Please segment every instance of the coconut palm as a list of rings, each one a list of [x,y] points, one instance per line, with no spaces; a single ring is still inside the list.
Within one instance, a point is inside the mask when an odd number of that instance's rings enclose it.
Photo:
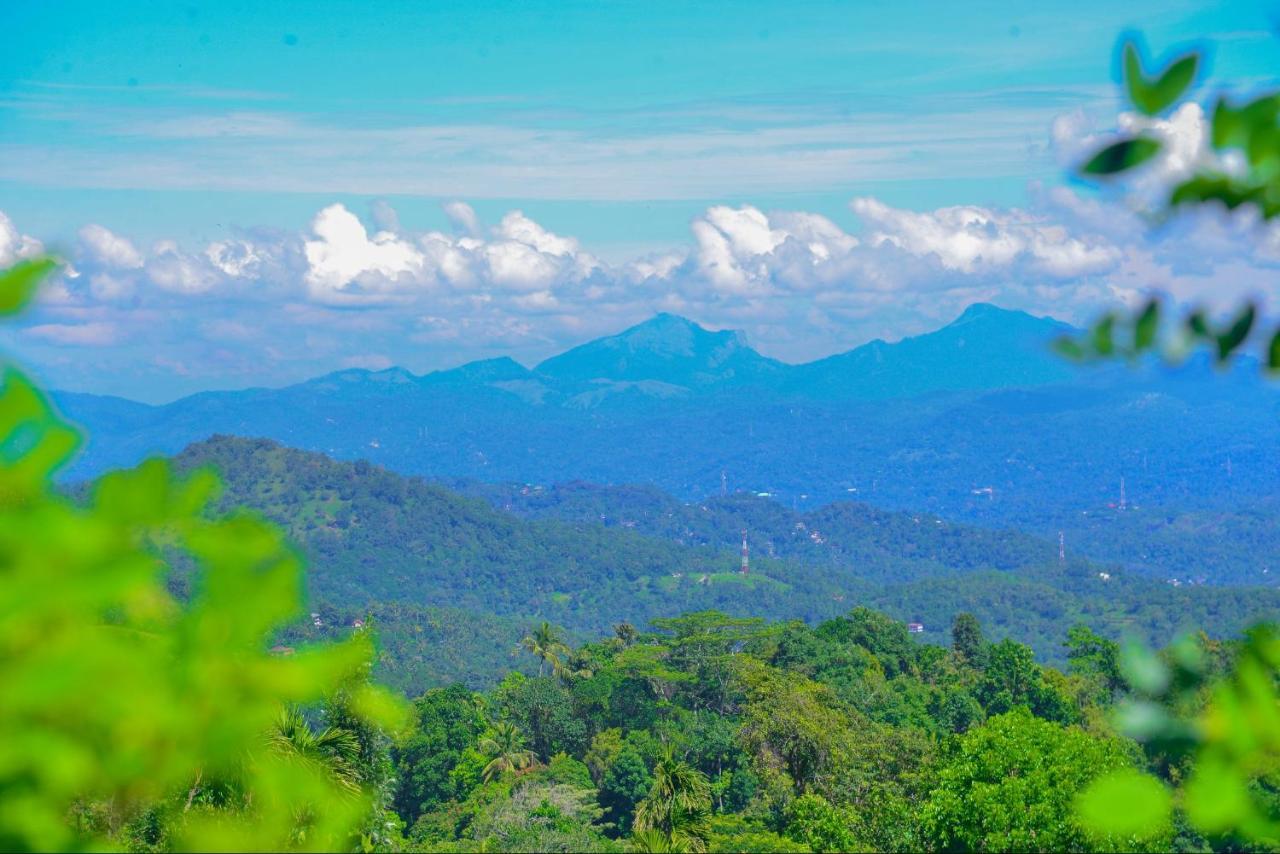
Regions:
[[[669,851],[685,850],[693,852],[704,852],[710,832],[710,785],[705,775],[675,755],[669,745],[653,770],[653,783],[648,794],[636,807],[633,829],[636,833],[655,831],[666,837]]]
[[[272,751],[322,768],[343,788],[354,791],[360,789],[361,779],[359,764],[360,746],[356,735],[347,729],[328,727],[316,732],[296,708],[283,709],[268,736],[268,741]]]
[[[540,662],[538,675],[543,677],[545,666],[550,663],[554,673],[560,673],[563,668],[563,660],[570,652],[556,628],[546,621],[544,621],[521,640],[520,647],[539,658]]]
[[[525,748],[524,736],[517,727],[509,722],[504,721],[497,723],[487,736],[480,741],[479,748],[490,760],[482,771],[483,780],[487,782],[509,771],[519,771],[529,767],[535,761],[533,752]]]

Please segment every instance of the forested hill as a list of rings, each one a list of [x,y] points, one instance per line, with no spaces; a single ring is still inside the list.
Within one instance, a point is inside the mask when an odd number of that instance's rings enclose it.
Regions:
[[[1123,476],[1131,503],[1185,510],[1229,510],[1280,490],[1280,470],[1271,464],[1271,451],[1280,441],[1280,395],[1246,366],[1225,377],[1198,361],[1183,370],[1104,368],[1078,369],[1052,355],[1048,343],[1064,328],[1054,321],[980,305],[940,330],[892,344],[876,342],[810,365],[787,365],[764,358],[735,334],[710,331],[667,315],[528,368],[500,358],[419,376],[402,369],[342,371],[284,388],[204,393],[156,407],[82,394],[56,394],[60,407],[91,436],[68,477],[80,479],[137,462],[150,453],[172,454],[215,433],[261,436],[342,459],[366,458],[403,474],[548,484],[576,479],[612,484],[649,482],[687,501],[719,492],[723,472],[732,491],[768,492],[802,508],[852,496],[876,506],[1034,532],[1051,538],[1072,519],[1117,501]]]
[[[673,540],[682,544],[730,549],[739,548],[744,531],[753,554],[856,567],[863,578],[892,582],[945,571],[989,568],[1008,570],[1050,563],[1058,557],[1058,544],[1011,530],[994,530],[956,523],[933,514],[883,510],[858,501],[839,501],[808,512],[797,511],[770,496],[741,492],[712,496],[696,502],[683,502],[652,486],[605,486],[578,481],[546,486],[457,480],[446,483],[461,492],[484,498],[494,506],[523,517],[594,523]]]
[[[764,553],[813,561],[853,562],[869,568],[883,566],[890,570],[889,580],[903,580],[899,557],[937,561],[949,567],[1012,569],[1057,558],[1059,543],[1051,527],[1043,538],[1008,529],[989,529],[965,525],[928,513],[884,510],[859,501],[840,500],[811,511],[796,510],[772,497],[739,492],[710,496],[698,502],[683,502],[655,487],[643,485],[610,486],[577,481],[551,485],[501,484],[454,478],[445,483],[462,493],[482,497],[494,506],[525,517],[595,522],[687,543],[732,548],[739,543],[742,530],[750,531],[751,547]],[[1270,557],[1280,553],[1280,499],[1265,498],[1230,509],[1194,510],[1142,505],[1104,506],[1087,513],[1061,514],[1056,529],[1065,534],[1065,553],[1121,565],[1146,576],[1169,583],[1280,586],[1280,563]]]
[[[755,552],[750,576],[739,576],[737,548],[652,536],[624,526],[609,527],[597,521],[522,518],[434,483],[400,476],[365,462],[346,463],[261,440],[219,437],[190,447],[175,460],[181,469],[213,465],[225,478],[224,507],[248,506],[283,524],[307,554],[313,611],[350,617],[369,609],[379,613],[393,682],[420,687],[461,671],[473,684],[500,670],[491,639],[510,631],[505,657],[529,621],[542,618],[576,631],[605,631],[623,620],[642,626],[655,617],[712,607],[732,614],[815,620],[842,613],[859,604],[880,608],[899,620],[924,622],[926,640],[942,641],[956,612],[974,611],[995,636],[1010,636],[1031,644],[1045,660],[1060,660],[1062,640],[1071,624],[1085,622],[1113,638],[1128,632],[1162,643],[1184,628],[1201,627],[1216,635],[1230,635],[1247,623],[1280,611],[1280,591],[1254,589],[1176,588],[1080,560],[1044,560],[1045,544],[1020,535],[969,529],[930,517],[886,516],[891,525],[877,525],[876,513],[853,506],[854,522],[826,519],[820,524],[842,531],[840,548],[824,551],[809,533],[797,532],[789,546]],[[486,646],[471,673],[459,668],[457,651],[436,649],[429,655],[452,656],[453,662],[421,661],[423,621],[437,623],[437,642]],[[476,631],[464,631],[457,612],[427,614],[423,608],[456,609],[478,615]],[[777,512],[776,505],[749,503],[755,512]],[[989,564],[976,559],[985,549],[994,557]]]

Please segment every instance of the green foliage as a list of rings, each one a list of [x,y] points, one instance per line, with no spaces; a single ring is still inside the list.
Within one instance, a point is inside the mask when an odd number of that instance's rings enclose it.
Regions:
[[[23,309],[34,296],[41,282],[59,266],[55,258],[41,257],[22,261],[0,272],[0,315],[12,315]]]
[[[794,800],[788,807],[785,832],[788,837],[815,852],[849,852],[867,849],[855,836],[853,830],[858,819],[847,810],[834,807],[819,795],[805,794]]]
[[[649,793],[636,807],[633,827],[637,832],[656,831],[664,835],[675,847],[694,852],[705,852],[710,832],[710,787],[705,775],[675,756],[674,752],[667,750],[653,768],[653,780]]]
[[[531,766],[535,760],[534,753],[526,748],[523,733],[515,726],[507,721],[499,721],[493,728],[479,743],[479,749],[489,760],[482,772],[483,779],[486,783],[501,775],[521,771]]]
[[[952,648],[957,655],[968,664],[981,666],[985,643],[980,624],[976,617],[968,612],[956,614],[952,626]]]
[[[778,834],[759,824],[738,815],[717,815],[711,819],[711,833],[707,850],[713,854],[775,854],[800,854],[811,850],[804,844]]]
[[[1272,849],[1280,842],[1280,798],[1276,797],[1280,773],[1280,691],[1276,690],[1280,663],[1280,633],[1273,626],[1259,626],[1240,646],[1228,673],[1214,675],[1203,644],[1187,637],[1161,658],[1136,646],[1127,652],[1125,674],[1136,695],[1117,710],[1119,728],[1143,742],[1150,752],[1184,757],[1191,763],[1176,775],[1180,786],[1180,806],[1189,824],[1209,838],[1233,838]],[[1097,828],[1140,826],[1134,815],[1142,815],[1152,827],[1170,824],[1173,803],[1160,780],[1144,775],[1106,777],[1085,793],[1081,805],[1081,818]]]
[[[1144,72],[1138,46],[1132,41],[1126,41],[1122,49],[1122,58],[1125,87],[1130,101],[1146,116],[1157,116],[1173,105],[1191,85],[1195,78],[1200,59],[1198,54],[1192,53],[1177,58],[1152,79]]]
[[[563,752],[580,757],[590,742],[585,723],[574,714],[572,691],[559,680],[551,677],[527,678],[520,674],[511,674],[495,691],[495,707],[502,719],[509,721],[521,732],[527,735],[529,747],[536,758],[545,762],[555,754]]]
[[[1132,768],[1105,775],[1088,787],[1077,802],[1077,811],[1081,824],[1104,838],[1124,839],[1139,843],[1153,836],[1164,836],[1168,832],[1172,803],[1169,791],[1156,779]]]
[[[77,446],[78,437],[27,379],[10,367],[0,390],[0,714],[0,845],[9,850],[58,850],[105,845],[118,828],[136,845],[251,850],[291,848],[325,849],[355,844],[372,805],[356,767],[360,745],[347,729],[312,730],[286,709],[344,692],[352,718],[395,729],[402,725],[400,701],[363,681],[374,650],[366,634],[281,656],[268,653],[269,637],[301,610],[302,566],[277,529],[246,513],[218,516],[206,512],[219,484],[207,471],[181,480],[160,460],[104,478],[82,505],[73,504],[51,489],[51,477]],[[0,274],[0,313],[21,308],[54,262],[37,259]],[[162,553],[184,555],[196,568],[191,601],[177,602],[168,592]]]
[[[1022,708],[993,718],[962,736],[937,773],[937,785],[923,811],[922,820],[934,845],[945,850],[1009,850],[1032,851],[1088,850],[1092,839],[1074,817],[1074,795],[1093,780],[1113,770],[1131,768],[1127,752],[1119,741],[1098,739],[1077,728],[1038,719]]]
[[[1212,115],[1211,146],[1220,156],[1237,155],[1244,169],[1228,171],[1217,165],[1203,167],[1171,188],[1167,202],[1169,208],[1213,204],[1232,209],[1247,205],[1255,208],[1266,221],[1280,214],[1280,93],[1264,92],[1237,106],[1226,95],[1218,95]],[[1163,310],[1159,299],[1154,297],[1135,313],[1112,311],[1096,321],[1090,333],[1078,339],[1067,338],[1058,342],[1058,351],[1074,359],[1093,359],[1120,356],[1132,359],[1161,348],[1166,357],[1176,358],[1194,346],[1207,345],[1217,362],[1225,363],[1246,344],[1256,327],[1258,309],[1252,302],[1242,305],[1228,321],[1216,329],[1200,310],[1194,310],[1173,324],[1172,340],[1162,347],[1159,334]],[[1136,44],[1126,40],[1121,49],[1125,92],[1131,104],[1146,116],[1157,116],[1175,105],[1191,86],[1200,64],[1200,53],[1194,50],[1174,59],[1164,70],[1152,77],[1144,71]],[[1119,139],[1094,154],[1079,170],[1085,176],[1111,178],[1137,168],[1162,152],[1158,140],[1141,134]],[[1272,370],[1280,369],[1280,327],[1266,333],[1262,362]]]
[[[618,828],[628,828],[632,826],[636,807],[649,792],[653,784],[653,778],[638,750],[631,744],[620,749],[604,773],[600,783],[600,803],[605,808],[607,819]]]
[[[399,783],[395,798],[395,808],[408,825],[412,825],[420,814],[452,799],[465,797],[469,790],[461,790],[453,773],[463,759],[464,751],[476,742],[487,726],[481,705],[470,691],[460,685],[429,691],[414,702],[415,729],[413,733],[397,747],[395,753]]]
[[[1100,176],[1110,175],[1131,169],[1155,157],[1161,151],[1159,142],[1149,137],[1140,136],[1133,138],[1120,140],[1102,149],[1081,167],[1082,174]]]

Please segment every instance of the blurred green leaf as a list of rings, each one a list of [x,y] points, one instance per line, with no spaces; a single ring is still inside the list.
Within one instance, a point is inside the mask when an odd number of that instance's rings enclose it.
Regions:
[[[1114,329],[1117,316],[1113,313],[1107,313],[1094,326],[1091,333],[1091,342],[1094,352],[1103,356],[1110,355],[1114,350]]]
[[[1172,808],[1172,795],[1159,780],[1136,770],[1125,769],[1106,776],[1092,783],[1079,797],[1077,807],[1079,818],[1086,827],[1099,836],[1141,839],[1158,835],[1169,825]]]
[[[1207,173],[1194,176],[1175,187],[1170,196],[1170,203],[1175,206],[1211,202],[1221,203],[1229,209],[1234,209],[1248,203],[1260,201],[1263,193],[1262,188],[1244,184],[1230,176],[1212,173]]]
[[[1273,371],[1280,370],[1280,328],[1272,336],[1268,347],[1267,364],[1268,368]]]
[[[58,265],[57,261],[48,257],[41,257],[20,262],[6,270],[0,272],[0,315],[7,315],[15,313],[24,307],[34,295],[39,285]]]
[[[1149,349],[1154,345],[1158,329],[1160,308],[1158,300],[1154,299],[1149,300],[1136,320],[1134,327],[1134,353],[1141,353]]]
[[[1120,656],[1119,665],[1121,672],[1131,685],[1140,692],[1149,696],[1159,696],[1167,689],[1169,682],[1169,670],[1156,654],[1140,643],[1130,642],[1123,645]]]
[[[1217,352],[1219,361],[1226,361],[1236,349],[1247,339],[1256,318],[1256,307],[1250,302],[1244,306],[1226,331],[1216,336]]]
[[[1149,160],[1158,154],[1161,149],[1160,143],[1150,137],[1138,136],[1117,141],[1093,155],[1080,169],[1082,174],[1096,176],[1110,176],[1131,169]]]
[[[1246,148],[1259,129],[1275,126],[1280,114],[1280,97],[1275,94],[1266,94],[1239,108],[1233,108],[1224,96],[1217,100],[1213,113],[1211,142],[1215,148]]]
[[[1164,708],[1154,702],[1135,700],[1128,700],[1117,706],[1116,717],[1117,728],[1127,736],[1139,741],[1152,741],[1163,737],[1170,728],[1172,722]]]
[[[1199,54],[1194,52],[1183,55],[1174,61],[1154,79],[1149,79],[1144,72],[1136,44],[1131,41],[1125,44],[1123,51],[1124,80],[1130,100],[1139,111],[1149,116],[1158,115],[1176,102],[1194,81],[1199,65]]]
[[[1083,361],[1086,357],[1086,353],[1084,347],[1077,341],[1073,338],[1064,336],[1055,340],[1052,345],[1054,350],[1060,355],[1066,358],[1077,361]]]
[[[207,514],[217,484],[208,471],[179,480],[165,461],[153,461],[103,479],[86,502],[77,504],[53,487],[52,476],[80,441],[39,389],[15,369],[6,369],[0,392],[0,717],[0,848],[22,850],[105,850],[122,846],[113,826],[68,821],[76,810],[96,805],[118,816],[141,805],[186,801],[186,808],[166,819],[169,836],[161,850],[352,850],[371,807],[366,791],[354,792],[323,765],[272,754],[266,737],[284,705],[318,702],[342,688],[361,698],[353,714],[370,726],[405,722],[403,699],[365,684],[375,650],[365,634],[338,644],[318,645],[285,657],[267,653],[270,638],[302,605],[302,563],[277,528],[245,513],[222,518]],[[53,262],[28,262],[0,276],[0,310],[11,313],[27,301]],[[198,565],[194,597],[182,604],[168,591],[163,556],[176,552]]]
[[[1210,834],[1220,834],[1228,831],[1245,820],[1251,811],[1246,782],[1237,770],[1224,762],[1206,758],[1198,762],[1185,786],[1183,806],[1189,819],[1198,829]]]
[[[1185,326],[1194,336],[1202,338],[1207,338],[1211,335],[1206,318],[1202,310],[1194,310],[1185,318]]]

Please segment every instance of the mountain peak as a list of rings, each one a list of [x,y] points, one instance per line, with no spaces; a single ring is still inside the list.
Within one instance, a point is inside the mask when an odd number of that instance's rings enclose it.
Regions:
[[[585,381],[600,379],[631,382],[653,380],[680,386],[704,385],[730,379],[739,380],[777,369],[779,364],[762,356],[747,346],[742,333],[730,330],[711,331],[684,317],[664,312],[614,335],[588,342],[543,362],[537,368],[538,372],[564,380]]]
[[[1004,308],[991,303],[981,302],[971,304],[953,321],[942,329],[947,329],[977,322],[1016,325],[1029,325],[1042,326],[1046,328],[1064,326],[1060,322],[1050,318],[1038,317],[1021,310]]]

